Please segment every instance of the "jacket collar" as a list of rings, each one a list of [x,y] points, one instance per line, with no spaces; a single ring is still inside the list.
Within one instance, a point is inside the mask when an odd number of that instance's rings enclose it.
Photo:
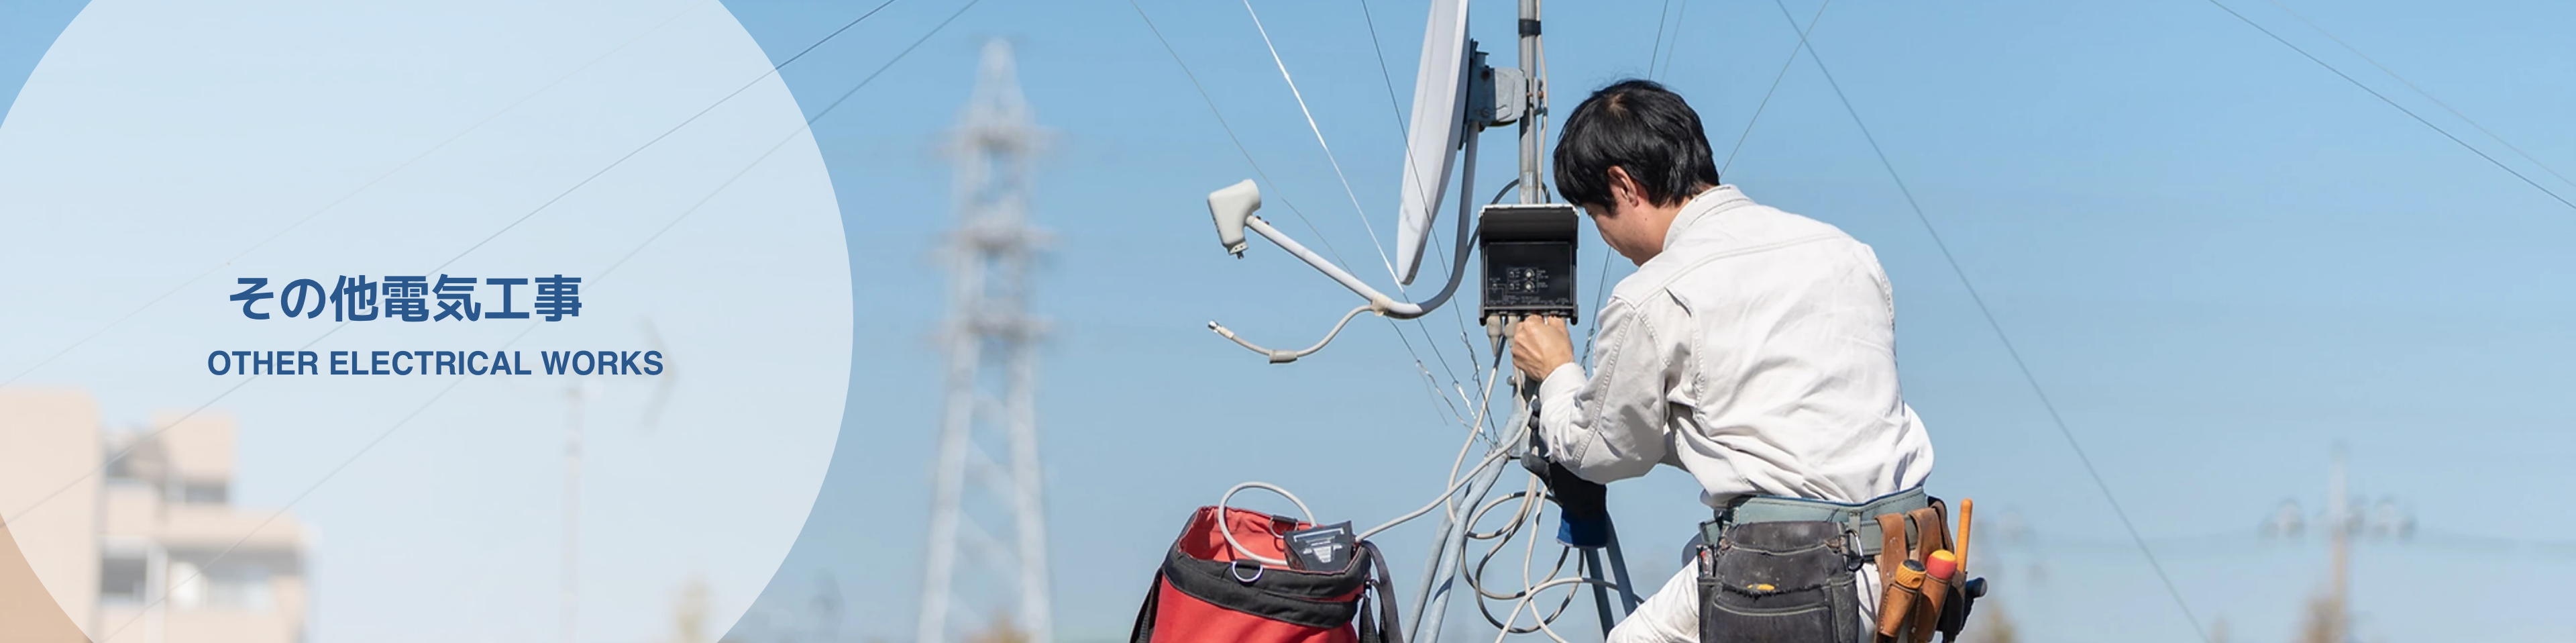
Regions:
[[[1687,202],[1669,226],[1664,242],[1664,248],[1670,249],[1681,239],[1687,229],[1719,213],[1751,202],[1735,185],[1722,184],[1699,193]]]

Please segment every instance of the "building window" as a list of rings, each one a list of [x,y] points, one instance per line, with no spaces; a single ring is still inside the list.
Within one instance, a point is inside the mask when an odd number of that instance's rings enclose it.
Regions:
[[[109,604],[135,604],[145,601],[148,582],[148,560],[140,551],[131,554],[111,553],[103,554],[101,558],[100,591],[101,602]]]
[[[270,575],[265,568],[253,566],[222,566],[209,572],[206,596],[207,604],[212,608],[257,611],[269,610],[272,606]]]
[[[188,483],[182,485],[180,502],[191,504],[222,504],[228,501],[228,485],[223,483]]]

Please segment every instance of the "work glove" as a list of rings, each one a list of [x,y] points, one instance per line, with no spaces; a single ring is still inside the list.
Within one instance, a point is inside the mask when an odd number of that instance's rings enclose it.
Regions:
[[[1565,545],[1586,549],[1603,547],[1611,544],[1610,519],[1606,506],[1606,486],[1581,478],[1560,464],[1550,461],[1543,480],[1561,511],[1561,524],[1557,539]]]
[[[1610,545],[1610,519],[1606,506],[1606,486],[1582,478],[1553,460],[1549,448],[1534,429],[1530,434],[1530,453],[1522,458],[1523,466],[1542,480],[1552,498],[1560,508],[1560,528],[1556,539],[1568,546],[1590,549]],[[1531,421],[1535,423],[1536,414],[1532,413]]]

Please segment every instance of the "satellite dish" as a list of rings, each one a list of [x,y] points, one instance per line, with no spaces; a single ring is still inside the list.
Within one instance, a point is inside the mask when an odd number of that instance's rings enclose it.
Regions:
[[[1466,0],[1434,0],[1431,6],[1413,100],[1400,195],[1397,259],[1398,283],[1409,284],[1414,280],[1456,156],[1465,131],[1464,117],[1469,85],[1469,49]]]

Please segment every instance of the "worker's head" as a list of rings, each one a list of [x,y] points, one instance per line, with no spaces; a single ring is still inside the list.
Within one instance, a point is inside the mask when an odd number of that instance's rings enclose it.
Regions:
[[[1604,87],[1579,104],[1567,119],[1554,158],[1556,183],[1563,197],[1587,211],[1608,245],[1632,261],[1640,264],[1662,252],[1665,234],[1682,205],[1704,190],[1719,185],[1720,179],[1699,116],[1680,96],[1649,80],[1629,79]]]

